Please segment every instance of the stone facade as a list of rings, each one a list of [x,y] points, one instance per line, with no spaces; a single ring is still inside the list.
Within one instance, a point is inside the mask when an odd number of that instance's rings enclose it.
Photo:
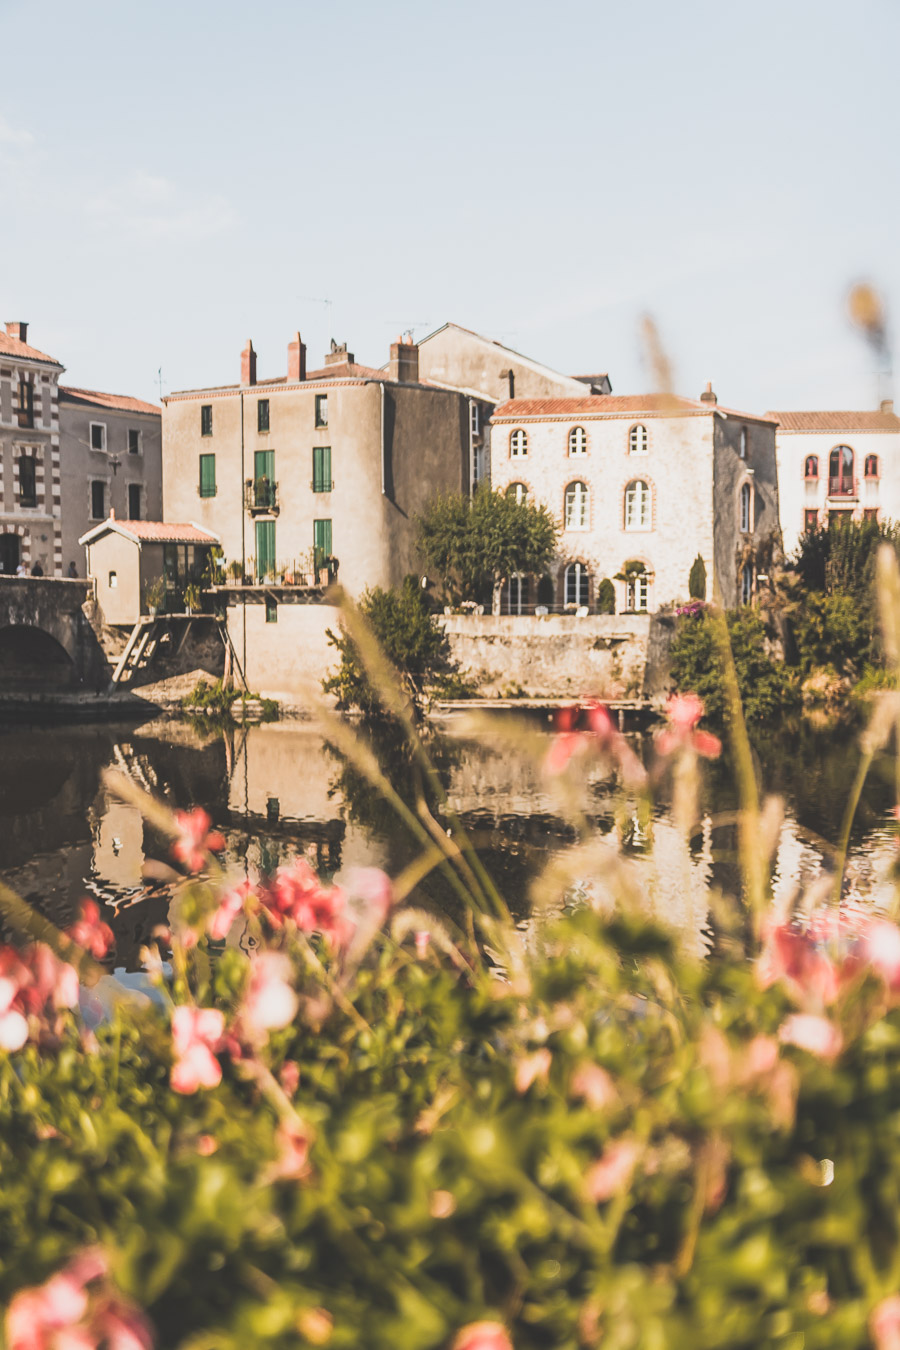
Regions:
[[[14,573],[20,565],[29,573],[38,564],[45,576],[62,576],[62,554],[58,388],[62,364],[27,343],[27,323],[8,322],[0,336],[0,572]]]
[[[766,415],[779,423],[776,434],[781,522],[785,554],[794,553],[805,530],[845,516],[900,522],[900,421],[888,400],[876,411],[829,411],[771,412]]]
[[[256,355],[249,342],[242,355],[241,384],[172,394],[163,401],[164,517],[193,521],[220,537],[227,563],[258,581],[314,573],[327,555],[337,560],[338,581],[356,596],[367,586],[393,586],[420,566],[415,547],[415,518],[436,492],[466,491],[471,481],[472,424],[483,425],[491,403],[457,389],[444,388],[419,378],[417,349],[413,343],[396,342],[385,371],[359,365],[345,347],[334,347],[322,369],[307,373],[305,349],[298,334],[288,348],[288,375],[266,380],[256,380]]]
[[[664,395],[511,400],[495,409],[492,427],[492,485],[546,505],[561,526],[558,560],[549,579],[514,581],[506,587],[503,607],[513,613],[531,613],[537,604],[551,611],[595,608],[601,579],[613,582],[616,613],[649,611],[687,600],[690,569],[699,554],[705,566],[708,599],[719,598],[728,608],[752,599],[778,542],[778,500],[774,423],[757,416],[720,408],[711,389],[698,401]]]

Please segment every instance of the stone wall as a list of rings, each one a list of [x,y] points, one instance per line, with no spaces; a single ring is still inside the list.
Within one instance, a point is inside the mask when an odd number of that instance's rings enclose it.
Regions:
[[[527,616],[447,615],[440,620],[450,643],[451,658],[485,696],[510,697],[576,697],[589,693],[608,699],[659,699],[667,689],[667,655],[675,623],[669,615],[589,615],[581,618],[568,615]]]

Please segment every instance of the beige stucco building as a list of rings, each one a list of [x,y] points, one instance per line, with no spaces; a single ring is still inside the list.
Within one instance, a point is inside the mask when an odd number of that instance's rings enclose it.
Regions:
[[[384,371],[362,366],[346,348],[333,343],[322,368],[307,371],[305,346],[298,333],[287,349],[287,373],[258,381],[255,353],[249,341],[241,356],[241,381],[225,386],[174,393],[163,399],[164,518],[193,521],[220,537],[227,565],[255,581],[297,579],[317,573],[326,560],[350,594],[358,595],[366,586],[393,586],[420,567],[415,548],[415,519],[435,493],[468,490],[473,454],[479,446],[492,402],[476,393],[445,387],[420,376],[418,347],[410,341],[395,343]]]
[[[140,520],[119,520],[111,516],[84,534],[78,543],[85,549],[87,575],[94,579],[95,592],[105,623],[112,625],[132,625],[152,608],[161,612],[181,612],[184,607],[184,590],[189,584],[201,588],[204,584],[211,549],[219,543],[217,537],[192,525]],[[162,581],[163,587],[151,607],[148,589]]]
[[[876,411],[777,411],[767,413],[767,417],[778,422],[776,435],[781,521],[785,552],[789,555],[796,551],[802,532],[847,518],[900,522],[900,420],[893,410],[893,402],[886,399]]]
[[[594,608],[601,579],[613,581],[617,612],[643,612],[689,599],[689,572],[698,554],[705,564],[708,600],[719,596],[727,607],[751,601],[778,543],[778,500],[774,423],[766,418],[721,408],[709,387],[698,401],[666,395],[516,399],[497,406],[492,422],[492,485],[547,505],[561,526],[558,563],[551,577],[534,586],[534,579],[514,579],[507,588],[504,607],[511,612],[532,612],[536,603],[552,610]]]

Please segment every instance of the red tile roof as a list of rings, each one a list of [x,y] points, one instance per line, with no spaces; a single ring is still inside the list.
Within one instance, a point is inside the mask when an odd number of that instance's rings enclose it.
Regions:
[[[62,402],[96,406],[117,410],[162,415],[158,406],[130,396],[118,395],[71,387],[60,386],[59,393]]]
[[[331,364],[319,370],[308,372],[305,378],[307,383],[330,381],[359,381],[375,380],[385,382],[395,382],[385,371],[354,363],[343,362]],[[251,395],[253,391],[288,383],[286,375],[263,380],[258,380],[255,385],[248,386],[235,383],[223,386],[207,386],[196,389],[174,391],[163,400],[203,396],[208,394],[244,392]]]
[[[900,417],[893,413],[886,413],[879,411],[845,411],[771,411],[766,414],[767,418],[777,422],[781,432],[891,432],[900,430]]]
[[[185,544],[218,544],[218,536],[193,524],[144,521],[120,520],[112,516],[94,526],[80,539],[78,543],[91,542],[107,531],[111,530],[140,542],[174,543]]]
[[[63,368],[56,359],[0,330],[0,356],[7,355],[35,361],[45,362]]]
[[[564,418],[587,416],[616,418],[633,416],[650,417],[678,417],[710,415],[717,412],[747,420],[760,422],[773,420],[773,415],[749,414],[715,404],[662,393],[635,396],[589,395],[578,397],[517,399],[509,400],[495,409],[491,420],[523,420],[531,418]]]

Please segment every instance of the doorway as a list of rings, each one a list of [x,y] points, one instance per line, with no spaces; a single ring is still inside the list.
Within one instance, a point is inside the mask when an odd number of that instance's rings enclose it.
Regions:
[[[20,536],[13,534],[5,533],[0,535],[0,573],[9,574],[15,574],[20,561]]]

